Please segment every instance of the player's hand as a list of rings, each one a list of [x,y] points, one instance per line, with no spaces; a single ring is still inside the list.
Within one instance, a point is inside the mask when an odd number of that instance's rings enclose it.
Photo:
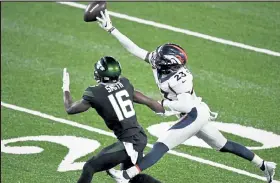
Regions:
[[[68,73],[66,68],[64,68],[63,71],[63,84],[62,88],[64,92],[66,91],[70,91],[70,87],[69,89],[70,85],[70,80],[69,73]]]
[[[100,26],[102,28],[109,32],[110,32],[114,31],[112,30],[115,29],[113,26],[109,15],[107,10],[106,8],[103,14],[103,11],[101,11],[101,16],[102,16],[101,18],[97,17],[98,22],[99,21],[98,23]]]
[[[210,116],[209,120],[212,121],[213,121],[218,117],[218,113],[216,112],[211,112],[209,109]]]
[[[180,114],[180,112],[176,111],[169,110],[171,111],[165,110],[165,112],[163,113],[157,113],[155,114],[159,115],[163,117],[166,117]]]

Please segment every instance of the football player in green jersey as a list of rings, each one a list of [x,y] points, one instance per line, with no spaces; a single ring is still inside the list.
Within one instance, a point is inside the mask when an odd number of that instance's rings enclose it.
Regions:
[[[90,108],[94,108],[97,112],[104,120],[108,128],[112,130],[117,137],[118,141],[102,150],[97,156],[93,157],[85,163],[81,176],[77,183],[88,183],[92,180],[94,173],[102,171],[108,170],[120,164],[122,165],[122,169],[125,170],[140,161],[143,156],[143,151],[147,143],[147,137],[143,129],[138,123],[133,103],[143,104],[147,106],[155,112],[167,116],[178,113],[170,111],[165,111],[161,104],[156,101],[149,98],[138,91],[134,90],[133,86],[127,78],[121,76],[121,67],[119,62],[112,57],[106,56],[100,59],[94,66],[94,77],[98,84],[94,86],[89,86],[84,92],[81,100],[74,102],[72,100],[69,87],[70,83],[69,73],[64,68],[63,77],[63,85],[64,103],[65,109],[68,114],[76,114],[86,111]],[[146,183],[151,182],[158,182],[151,177],[147,177]]]

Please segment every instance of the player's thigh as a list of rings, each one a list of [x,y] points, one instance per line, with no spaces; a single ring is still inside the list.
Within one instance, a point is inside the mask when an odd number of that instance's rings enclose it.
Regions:
[[[219,130],[210,123],[208,123],[204,125],[196,135],[199,138],[205,141],[208,145],[217,150],[219,150],[226,144],[227,140]]]
[[[185,116],[178,120],[178,122],[171,127],[164,135],[159,138],[157,142],[161,142],[165,144],[169,149],[171,149],[177,146],[196,134],[202,127],[205,123],[205,120],[200,120],[204,118],[200,118],[197,116],[187,114],[189,115]]]
[[[105,155],[108,154],[121,151],[125,150],[125,148],[122,142],[120,141],[118,141],[104,148],[99,152],[97,156]]]
[[[101,150],[101,152],[96,156],[87,161],[87,164],[91,166],[95,171],[96,172],[107,170],[116,166],[124,162],[129,159],[129,158],[123,145],[121,142],[117,142]]]

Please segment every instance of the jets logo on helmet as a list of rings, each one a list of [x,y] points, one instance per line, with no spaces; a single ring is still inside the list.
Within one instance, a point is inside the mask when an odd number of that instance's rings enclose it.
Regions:
[[[96,64],[96,68],[101,70],[102,71],[106,70],[105,69],[101,64],[101,62],[99,60]]]

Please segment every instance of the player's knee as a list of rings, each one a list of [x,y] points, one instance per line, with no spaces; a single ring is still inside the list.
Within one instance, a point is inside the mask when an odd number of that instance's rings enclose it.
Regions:
[[[213,143],[209,144],[211,147],[217,151],[221,151],[221,149],[223,149],[227,143],[227,139],[221,139],[217,141],[216,141]]]
[[[94,174],[95,172],[94,167],[88,162],[86,162],[83,167],[83,172],[89,174]]]
[[[221,151],[221,149],[223,149],[227,142],[226,138],[225,140],[222,141],[208,142],[207,143],[211,148],[217,151]]]
[[[227,141],[223,147],[218,151],[223,152],[231,152],[234,148],[233,143],[232,145],[231,141]]]
[[[212,148],[215,149],[217,151],[221,151],[221,148],[222,150],[225,145],[227,141],[226,142],[217,144],[218,145],[214,145],[216,146]]]

